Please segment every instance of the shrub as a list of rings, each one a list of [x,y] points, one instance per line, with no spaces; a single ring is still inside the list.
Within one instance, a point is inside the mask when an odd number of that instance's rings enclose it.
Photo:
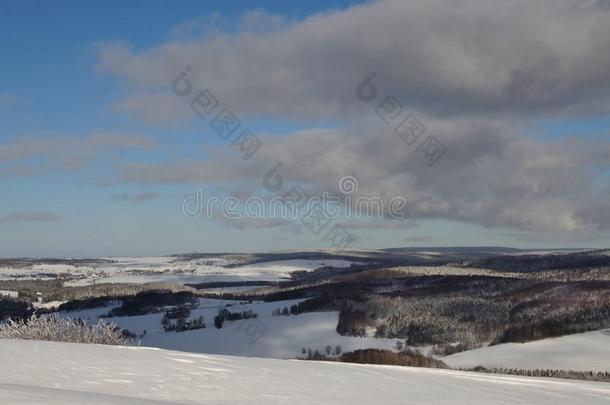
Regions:
[[[8,318],[13,318],[20,319],[28,317],[31,312],[28,304],[24,301],[19,299],[15,299],[4,297],[0,297],[0,320]]]
[[[113,324],[100,321],[96,324],[91,326],[86,324],[84,321],[65,318],[60,318],[56,316],[42,317],[37,317],[33,315],[29,319],[17,321],[10,320],[6,323],[0,325],[0,338],[13,339],[38,340],[49,341],[114,345],[132,345],[136,342],[128,336],[123,334],[119,328]]]
[[[224,308],[219,310],[218,315],[214,319],[214,323],[217,329],[221,329],[225,321],[229,321],[242,320],[253,318],[257,318],[258,314],[253,312],[252,310],[249,310],[241,312],[237,312],[233,313],[228,310]]]
[[[318,350],[313,351],[310,347],[306,352],[306,356],[299,358],[303,360],[328,361],[335,361],[347,363],[372,364],[390,365],[449,369],[450,367],[442,361],[425,355],[417,351],[410,349],[406,349],[398,353],[387,350],[377,349],[363,349],[341,354],[342,350],[340,348],[336,350],[337,357],[330,357],[329,350],[327,356]]]
[[[340,362],[367,364],[376,364],[395,365],[417,367],[440,368],[449,368],[443,361],[426,356],[415,350],[407,349],[397,353],[391,351],[378,349],[364,349],[342,354],[340,357]]]

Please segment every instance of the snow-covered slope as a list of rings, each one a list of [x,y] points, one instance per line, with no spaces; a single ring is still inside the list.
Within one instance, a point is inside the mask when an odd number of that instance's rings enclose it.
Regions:
[[[508,343],[468,351],[441,358],[452,367],[461,367],[468,368],[480,365],[487,367],[498,367],[532,369],[558,369],[584,371],[610,371],[610,329],[605,330],[583,333],[525,343]]]
[[[555,405],[581,403],[592,404],[606,404],[610,402],[610,384],[587,382],[490,375],[433,369],[262,359],[196,354],[155,349],[9,340],[0,340],[0,404],[138,404],[142,403],[235,404],[376,404],[551,404]]]

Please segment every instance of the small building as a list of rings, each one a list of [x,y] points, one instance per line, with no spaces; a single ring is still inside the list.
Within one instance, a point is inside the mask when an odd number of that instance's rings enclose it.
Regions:
[[[6,290],[0,290],[0,297],[4,297],[13,298],[15,299],[19,297],[19,293],[18,291]]]

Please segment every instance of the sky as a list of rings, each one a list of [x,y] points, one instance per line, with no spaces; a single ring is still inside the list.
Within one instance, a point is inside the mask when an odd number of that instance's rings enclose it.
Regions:
[[[361,249],[409,246],[479,246],[608,248],[610,220],[610,3],[602,0],[517,1],[451,0],[309,1],[201,1],[97,2],[8,0],[0,5],[0,186],[0,257],[75,257],[166,254],[192,252],[244,252],[295,249]],[[294,194],[295,189],[312,196],[333,196],[336,205],[323,207],[324,217],[315,216],[317,207],[286,219],[269,210],[253,215],[244,203],[255,199],[270,208],[273,198]],[[228,205],[207,210],[214,197]],[[376,200],[381,204],[377,212],[365,212]],[[222,126],[227,117],[240,125]],[[328,216],[328,211],[337,206],[339,215]],[[240,205],[228,215],[225,208]]]

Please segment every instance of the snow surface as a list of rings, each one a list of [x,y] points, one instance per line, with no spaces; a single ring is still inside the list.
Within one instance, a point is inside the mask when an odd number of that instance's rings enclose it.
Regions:
[[[60,301],[54,300],[56,301],[49,301],[44,303],[34,302],[32,304],[33,307],[37,309],[45,309],[50,310],[58,308],[60,306],[69,301]]]
[[[365,348],[394,349],[397,339],[383,339],[342,336],[337,333],[338,312],[310,313],[286,316],[272,316],[273,310],[290,306],[303,300],[295,300],[272,302],[255,302],[251,304],[241,304],[237,301],[210,299],[201,299],[199,308],[192,310],[190,320],[203,315],[207,328],[181,332],[164,332],[161,323],[163,313],[138,316],[118,317],[106,319],[139,335],[146,331],[141,343],[144,346],[203,353],[261,357],[287,359],[302,356],[301,351],[303,347],[323,352],[327,345],[334,347],[340,344],[344,352]],[[227,304],[234,304],[226,308],[233,312],[251,310],[259,314],[257,319],[224,322],[223,329],[217,329],[214,325],[214,316]],[[100,315],[107,314],[111,308],[100,307],[88,310],[61,312],[59,316],[84,319],[90,323],[96,323]]]
[[[507,343],[463,352],[441,358],[450,366],[468,368],[480,365],[487,367],[500,367],[530,369],[558,369],[582,371],[610,371],[610,329],[576,334],[524,343]]]
[[[590,382],[494,375],[420,368],[263,359],[211,355],[202,355],[156,349],[11,340],[0,340],[2,359],[0,363],[0,404],[37,404],[56,405],[63,404],[202,404],[289,404],[293,405],[340,404],[358,405],[385,404],[537,404],[610,404],[610,384]]]

